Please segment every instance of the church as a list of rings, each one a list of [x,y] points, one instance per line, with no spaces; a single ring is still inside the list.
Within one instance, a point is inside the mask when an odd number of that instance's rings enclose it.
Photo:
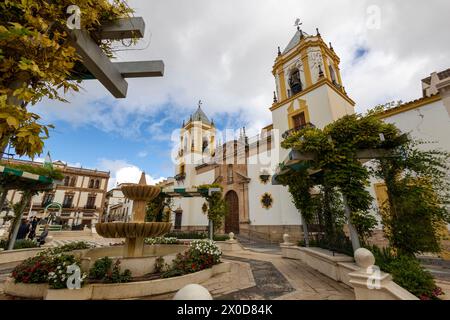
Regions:
[[[315,35],[308,35],[299,28],[284,50],[279,49],[272,71],[276,87],[273,103],[269,108],[272,115],[272,123],[261,130],[260,135],[248,138],[243,128],[237,137],[222,136],[199,104],[198,108],[181,127],[179,147],[174,156],[176,163],[173,187],[194,187],[204,184],[221,184],[228,209],[223,231],[269,240],[275,242],[281,241],[283,234],[288,233],[294,241],[302,238],[302,216],[294,206],[287,188],[282,186],[272,185],[271,180],[280,162],[285,160],[290,150],[280,148],[280,143],[293,132],[307,126],[322,128],[344,116],[355,113],[355,102],[348,96],[341,78],[340,59],[330,43],[325,43],[318,29]],[[395,124],[403,131],[416,138],[437,141],[432,147],[450,150],[450,69],[422,79],[423,96],[419,99],[394,106],[380,115],[382,120]],[[207,217],[202,211],[203,198],[183,198],[174,200],[175,213],[175,228],[188,231],[205,229],[208,224]],[[381,181],[372,181],[370,191],[374,199],[373,214],[377,216],[377,207],[386,197],[384,185]]]

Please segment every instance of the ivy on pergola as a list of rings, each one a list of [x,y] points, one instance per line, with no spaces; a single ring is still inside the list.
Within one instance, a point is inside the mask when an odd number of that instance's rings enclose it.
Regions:
[[[351,220],[352,212],[367,212],[370,206],[372,198],[365,188],[369,183],[369,171],[362,165],[370,160],[394,157],[393,150],[408,138],[393,125],[384,123],[372,116],[363,117],[356,115],[350,115],[342,118],[322,129],[309,127],[293,133],[282,142],[282,148],[291,149],[286,160],[280,164],[272,180],[272,184],[288,186],[295,205],[302,215],[302,222],[306,245],[309,245],[307,224],[313,213],[314,208],[311,194],[315,186],[320,185],[338,189],[341,193],[354,251],[360,247],[358,234]]]
[[[53,190],[58,182],[64,176],[57,170],[43,166],[42,168],[35,167],[26,172],[28,166],[13,165],[1,162],[0,165],[0,190],[2,191],[1,200],[1,207],[3,207],[7,194],[9,190],[18,190],[24,192],[18,208],[17,214],[12,225],[12,229],[9,236],[8,251],[13,249],[25,207],[30,203],[32,197],[40,192]]]

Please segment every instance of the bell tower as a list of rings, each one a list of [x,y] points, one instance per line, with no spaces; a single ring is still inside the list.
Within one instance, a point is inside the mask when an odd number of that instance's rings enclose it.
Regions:
[[[272,72],[275,78],[276,88],[273,105],[270,109],[272,112],[274,129],[278,129],[284,133],[290,130],[294,130],[306,125],[313,125],[321,128],[345,115],[354,113],[354,103],[345,90],[339,69],[340,59],[331,44],[326,44],[317,28],[315,35],[310,35],[303,31],[297,22],[297,31],[284,50],[278,49],[278,55],[275,61]]]
[[[183,181],[190,175],[190,169],[198,165],[199,165],[209,157],[213,157],[215,153],[215,137],[216,131],[214,122],[209,119],[201,108],[203,101],[199,101],[197,110],[189,118],[187,122],[183,121],[182,127],[180,131],[180,146],[178,154],[178,162],[176,170],[176,180]]]

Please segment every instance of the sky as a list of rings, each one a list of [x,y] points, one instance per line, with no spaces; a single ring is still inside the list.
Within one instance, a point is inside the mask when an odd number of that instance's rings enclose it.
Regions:
[[[133,48],[122,44],[116,45],[116,61],[165,60],[165,75],[161,78],[128,79],[129,86],[127,99],[115,99],[96,80],[83,82],[81,92],[67,95],[68,103],[44,101],[33,107],[33,111],[42,116],[42,122],[56,125],[46,143],[45,152],[50,151],[53,160],[61,160],[74,165],[111,171],[110,188],[121,182],[137,182],[142,169],[152,184],[175,173],[171,160],[172,134],[195,111],[199,100],[203,101],[202,108],[221,130],[226,128],[235,129],[245,126],[251,136],[272,122],[269,108],[272,104],[275,82],[271,72],[278,46],[285,47],[296,32],[294,22],[298,18],[303,22],[302,29],[312,35],[318,27],[325,42],[332,42],[335,52],[340,56],[342,79],[347,92],[356,103],[356,112],[362,112],[378,104],[398,100],[408,101],[421,97],[421,80],[435,71],[440,71],[450,67],[450,43],[448,39],[450,4],[448,0],[415,1],[341,0],[337,1],[277,0],[128,0],[129,6],[135,9],[135,16],[142,16],[146,23],[145,37]]]

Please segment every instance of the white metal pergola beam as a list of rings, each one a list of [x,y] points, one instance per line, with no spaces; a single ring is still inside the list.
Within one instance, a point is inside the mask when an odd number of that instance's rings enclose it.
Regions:
[[[117,40],[135,38],[143,38],[145,31],[145,23],[143,17],[132,17],[128,18],[118,19],[109,23],[105,24],[101,26],[101,30],[95,34],[95,38],[101,40]]]
[[[81,57],[84,65],[93,75],[97,79],[109,90],[114,97],[119,98],[125,98],[127,93],[128,84],[106,55],[90,36],[88,32],[84,30],[72,30],[68,33],[71,38],[73,46],[76,48],[77,52]]]
[[[157,60],[155,61],[149,61],[127,62],[117,62],[113,63],[114,66],[122,76],[122,77],[127,78],[153,77],[162,77],[164,74],[164,68],[165,68],[163,60]]]
[[[109,58],[100,48],[97,43],[86,30],[68,30],[71,41],[77,52],[81,56],[83,65],[92,75],[96,79],[116,98],[125,98],[127,94],[128,84],[125,78],[159,77],[164,76],[164,64],[162,60],[152,61],[126,62],[111,62]],[[97,40],[118,40],[130,38],[143,38],[145,31],[145,23],[143,17],[133,17],[131,18],[118,19],[109,23],[102,25],[101,30],[92,36]]]

